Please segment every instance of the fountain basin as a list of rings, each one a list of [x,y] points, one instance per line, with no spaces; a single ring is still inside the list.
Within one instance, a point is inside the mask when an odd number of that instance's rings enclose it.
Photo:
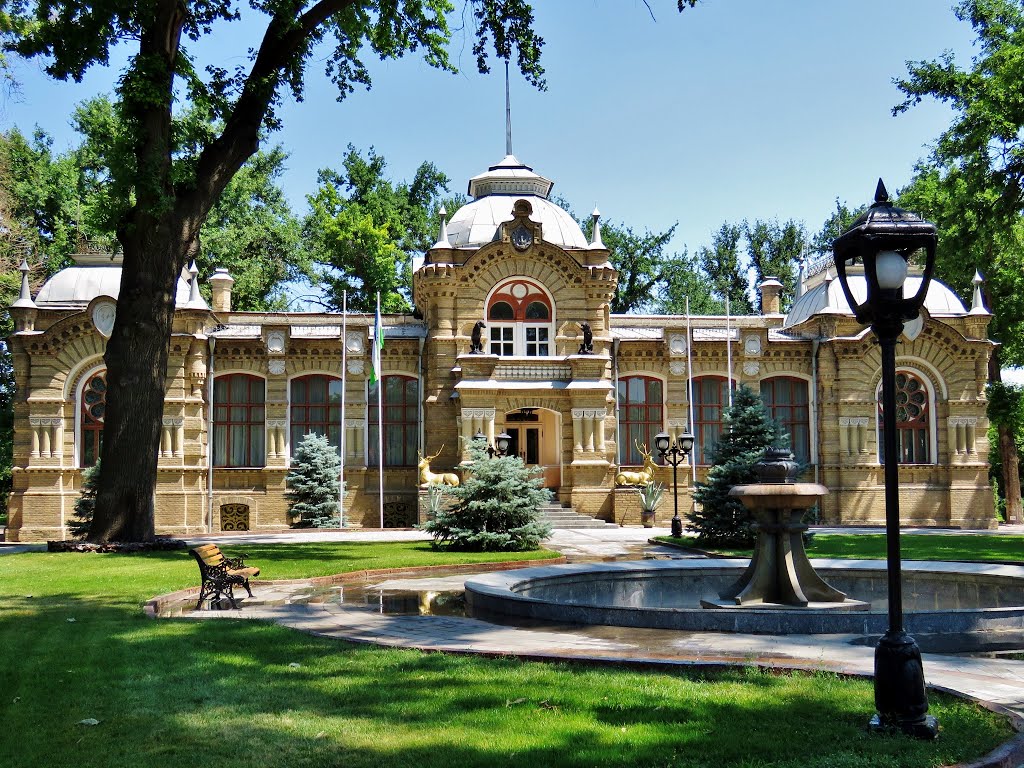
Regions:
[[[503,616],[552,622],[702,631],[765,634],[883,634],[887,627],[887,576],[884,561],[816,559],[812,564],[831,583],[857,600],[869,603],[869,610],[843,610],[834,605],[818,608],[813,602],[801,610],[755,605],[738,609],[701,608],[701,600],[711,601],[742,574],[749,561],[741,559],[714,560],[654,560],[548,566],[474,576],[466,581],[466,601],[470,615],[493,618]],[[1000,638],[1015,646],[1014,636],[1024,639],[1024,567],[1017,566],[936,562],[904,562],[903,571],[905,628],[927,649],[924,636],[943,637],[942,649],[951,650],[950,643],[964,645],[966,650]]]

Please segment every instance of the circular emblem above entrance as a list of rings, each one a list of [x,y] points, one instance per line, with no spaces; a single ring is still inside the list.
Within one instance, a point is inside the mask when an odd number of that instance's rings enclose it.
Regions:
[[[520,250],[528,248],[533,242],[533,234],[529,229],[522,225],[513,230],[510,237],[513,246]]]

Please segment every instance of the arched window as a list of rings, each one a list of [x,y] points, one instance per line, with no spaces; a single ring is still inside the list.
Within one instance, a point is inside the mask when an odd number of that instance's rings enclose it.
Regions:
[[[417,462],[418,434],[418,412],[419,390],[417,378],[399,375],[384,375],[383,380],[383,390],[382,405],[384,417],[383,429],[384,461],[385,466],[415,466]],[[369,386],[368,397],[368,461],[371,466],[377,466],[379,461],[377,452],[378,438],[377,384]]]
[[[94,466],[102,454],[102,436],[105,414],[106,388],[106,369],[95,372],[83,385],[80,403],[80,464],[82,468]]]
[[[214,381],[214,429],[213,454],[215,467],[263,467],[265,463],[265,380],[251,374],[235,373],[216,377]]]
[[[723,412],[728,403],[729,380],[719,376],[694,377],[692,384],[695,441],[693,451],[694,461],[699,465],[707,465],[709,461],[709,454],[721,437],[723,426]]]
[[[803,464],[810,463],[809,395],[807,382],[801,379],[781,376],[762,380],[760,386],[761,396],[770,414],[783,428],[789,436],[791,449],[797,461]]]
[[[643,460],[636,443],[647,446],[648,451],[654,451],[654,437],[663,429],[663,384],[661,380],[645,376],[629,376],[618,379],[619,448],[620,464],[627,466],[642,466]]]
[[[290,386],[290,450],[293,454],[306,434],[315,433],[327,437],[328,441],[340,452],[341,436],[341,409],[342,383],[340,379],[320,374],[315,374],[292,378]]]
[[[924,383],[917,375],[905,370],[897,370],[896,375],[896,421],[898,458],[900,464],[932,464],[930,445],[931,447],[929,393]],[[879,388],[878,433],[879,461],[884,464],[884,435],[882,420],[881,390]]]
[[[516,278],[501,284],[490,296],[487,307],[488,337],[488,353],[497,355],[548,356],[553,353],[553,307],[547,293],[532,281]]]

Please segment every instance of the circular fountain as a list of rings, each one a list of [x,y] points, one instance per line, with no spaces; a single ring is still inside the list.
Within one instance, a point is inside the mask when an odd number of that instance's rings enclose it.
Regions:
[[[765,634],[849,634],[863,638],[884,633],[887,628],[887,573],[884,560],[808,560],[804,549],[802,513],[828,490],[821,485],[773,482],[763,475],[758,483],[733,489],[756,514],[759,536],[753,559],[695,559],[627,561],[549,566],[474,576],[465,582],[467,609],[472,616],[487,618],[701,631]],[[1020,647],[1024,642],[1024,566],[913,561],[903,563],[903,602],[906,629],[914,635],[923,651],[946,652]]]

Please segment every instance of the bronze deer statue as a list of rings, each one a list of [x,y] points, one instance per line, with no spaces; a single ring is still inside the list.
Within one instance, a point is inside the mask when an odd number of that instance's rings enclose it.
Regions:
[[[420,486],[425,487],[432,485],[439,485],[458,486],[460,482],[457,474],[452,472],[444,473],[435,473],[430,470],[429,463],[439,455],[443,449],[444,445],[442,444],[438,452],[430,456],[423,457],[422,453],[418,452],[419,460],[418,465]]]

